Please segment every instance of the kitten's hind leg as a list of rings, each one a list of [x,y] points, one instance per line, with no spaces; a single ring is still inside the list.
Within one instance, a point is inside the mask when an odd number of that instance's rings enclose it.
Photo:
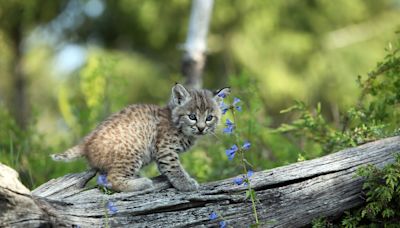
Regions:
[[[136,191],[148,189],[153,187],[153,183],[151,179],[144,177],[140,177],[142,178],[130,179],[128,181],[128,186],[134,186],[133,189],[133,190],[126,190],[129,191]],[[129,187],[127,188],[129,189]]]
[[[148,178],[142,177],[143,178],[138,178],[134,176],[126,176],[126,174],[120,170],[119,170],[114,169],[109,171],[107,178],[108,182],[111,183],[111,187],[112,189],[117,191],[128,192],[139,191],[151,188],[153,187],[153,185],[152,181]]]

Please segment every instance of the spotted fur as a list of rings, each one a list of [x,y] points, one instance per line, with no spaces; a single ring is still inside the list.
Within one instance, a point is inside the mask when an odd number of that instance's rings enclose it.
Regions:
[[[52,155],[54,160],[68,161],[81,156],[85,156],[90,166],[103,173],[107,173],[107,180],[115,191],[134,191],[146,189],[152,187],[152,181],[147,178],[139,178],[138,173],[141,168],[152,161],[156,161],[159,172],[166,176],[175,188],[182,191],[192,191],[197,189],[198,183],[188,175],[181,165],[178,155],[192,147],[199,136],[214,132],[221,117],[221,112],[219,107],[220,97],[207,90],[188,89],[177,83],[172,89],[172,94],[169,104],[165,107],[153,105],[132,105],[111,116],[103,122],[91,133],[83,139],[81,143],[63,153]],[[225,94],[229,93],[229,88],[222,89]]]

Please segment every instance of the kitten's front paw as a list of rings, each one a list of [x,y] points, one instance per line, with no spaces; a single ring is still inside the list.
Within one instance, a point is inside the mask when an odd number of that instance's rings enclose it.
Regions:
[[[175,184],[174,187],[180,191],[184,191],[187,192],[192,191],[196,191],[198,189],[199,185],[195,179],[191,178],[189,178],[188,181],[183,182],[178,184]]]

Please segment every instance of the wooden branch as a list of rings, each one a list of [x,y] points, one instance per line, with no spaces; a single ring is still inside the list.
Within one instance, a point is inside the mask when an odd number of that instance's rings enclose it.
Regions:
[[[32,226],[37,227],[41,226],[50,225],[50,218],[46,214],[36,203],[29,190],[19,182],[18,177],[18,173],[14,170],[0,163],[0,227],[28,227]]]
[[[189,27],[185,44],[183,45],[184,53],[182,60],[182,66],[181,70],[183,75],[186,77],[186,81],[185,85],[194,88],[198,89],[202,87],[202,74],[206,59],[205,55],[206,49],[206,41],[208,30],[213,4],[214,0],[193,0],[190,19],[189,23]]]
[[[18,190],[14,187],[10,187],[9,180],[0,179],[0,201],[6,201],[6,206],[0,205],[0,227],[7,226],[25,226],[29,224],[51,224],[55,226],[65,226],[78,225],[82,227],[94,227],[105,226],[107,222],[112,227],[116,226],[137,227],[194,227],[199,226],[206,227],[217,226],[221,217],[212,221],[208,220],[211,211],[223,216],[224,220],[232,227],[238,227],[247,226],[254,223],[250,200],[245,197],[246,186],[236,186],[231,178],[215,182],[202,184],[198,192],[179,192],[171,187],[162,176],[155,179],[155,188],[143,192],[121,193],[107,195],[96,189],[84,189],[79,187],[95,174],[89,171],[77,174],[71,174],[48,182],[33,191],[31,196],[27,190]],[[355,176],[355,172],[358,168],[367,164],[372,164],[382,167],[387,164],[394,162],[394,154],[400,152],[400,137],[392,137],[345,150],[319,158],[269,170],[257,172],[250,178],[258,197],[257,209],[259,214],[259,220],[269,227],[297,227],[310,224],[313,219],[320,217],[340,215],[343,211],[360,205],[364,202],[361,193],[362,179]],[[111,216],[104,205],[109,201],[113,202],[119,211]],[[16,182],[14,173],[11,183]]]

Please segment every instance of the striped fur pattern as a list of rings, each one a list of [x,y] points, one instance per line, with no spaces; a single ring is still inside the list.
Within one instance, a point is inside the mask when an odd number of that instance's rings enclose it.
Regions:
[[[214,132],[221,117],[221,112],[219,107],[220,97],[207,90],[188,89],[177,83],[172,89],[172,94],[169,104],[165,107],[153,105],[132,105],[111,116],[99,125],[96,129],[83,139],[80,144],[60,154],[52,155],[53,160],[67,161],[81,156],[85,157],[92,168],[107,174],[107,181],[111,184],[111,188],[117,191],[135,191],[152,188],[152,181],[147,178],[139,178],[139,170],[150,162],[155,161],[161,174],[165,175],[176,189],[183,191],[192,191],[197,189],[198,183],[187,174],[179,160],[179,154],[188,150],[195,142],[198,137]],[[225,88],[221,91],[229,94],[229,89]]]

